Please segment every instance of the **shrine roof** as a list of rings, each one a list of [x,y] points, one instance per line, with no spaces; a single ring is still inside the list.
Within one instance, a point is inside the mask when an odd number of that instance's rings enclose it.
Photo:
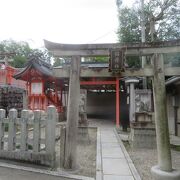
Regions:
[[[180,81],[180,76],[174,76],[172,77],[168,79],[167,78],[165,85],[166,83],[166,86],[173,84],[178,84]]]
[[[12,77],[16,78],[14,79],[19,79],[26,80],[25,76],[26,76],[29,71],[29,70],[34,69],[35,69],[39,72],[44,76],[51,77],[53,77],[52,66],[49,64],[39,59],[31,58],[26,64],[25,68],[23,69]]]

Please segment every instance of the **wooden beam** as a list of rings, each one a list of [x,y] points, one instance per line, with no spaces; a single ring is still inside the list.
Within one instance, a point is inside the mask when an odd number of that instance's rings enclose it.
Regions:
[[[139,56],[148,55],[152,55],[156,53],[157,54],[163,54],[176,53],[180,52],[180,46],[174,46],[170,47],[156,47],[158,48],[151,47],[145,48],[141,47],[143,48],[127,49],[127,51],[125,53],[126,56]]]
[[[64,57],[79,56],[77,55],[84,57],[103,56],[107,56],[109,55],[109,51],[107,50],[75,50],[77,51],[69,50],[50,50],[51,53],[56,57]]]
[[[49,50],[62,50],[66,51],[71,50],[71,51],[84,50],[105,50],[109,49],[124,48],[129,48],[127,49],[134,48],[140,48],[145,47],[143,48],[148,48],[155,47],[153,48],[161,47],[165,47],[180,46],[180,39],[176,39],[178,40],[168,41],[157,42],[141,43],[113,43],[95,44],[64,44],[52,42],[45,40],[44,41],[45,47]]]
[[[132,77],[136,76],[145,77],[151,77],[154,75],[154,71],[153,68],[148,67],[150,68],[138,69],[128,69],[124,71],[126,72],[122,72],[119,74],[113,74],[113,73],[108,71],[108,68],[96,69],[97,68],[92,69],[86,68],[81,68],[80,76],[83,77],[108,77],[106,78],[111,77]],[[54,68],[53,70],[53,74],[55,77],[62,78],[69,78],[69,69],[67,68]],[[165,76],[180,76],[180,68],[178,67],[169,67],[165,68]]]
[[[152,55],[154,53],[161,53],[165,54],[172,53],[176,53],[180,52],[180,46],[176,46],[172,47],[168,47],[154,48],[155,47],[143,48],[129,49],[125,49],[125,55],[128,56],[135,56]],[[102,56],[109,56],[109,49],[106,49],[102,50],[75,50],[77,51],[69,50],[50,50],[52,54],[56,57],[62,57],[79,56],[77,55],[84,57]]]
[[[109,72],[108,68],[98,69],[85,69],[81,68],[80,77],[117,77],[121,76],[122,77],[127,76],[131,77],[136,76],[153,76],[153,72],[152,68],[141,69],[137,70],[137,69],[126,70],[125,72],[121,72],[120,74],[114,74],[111,72]],[[69,69],[56,68],[54,69],[53,70],[53,74],[55,77],[62,78],[69,78]]]
[[[109,56],[109,50],[112,49],[119,49],[124,50],[126,55],[129,56],[150,55],[156,53],[175,53],[180,52],[180,39],[173,41],[160,42],[142,43],[128,43],[100,44],[63,44],[51,42],[44,40],[45,46],[46,48],[54,54],[54,56],[62,57],[71,56],[77,56],[77,55],[85,57],[88,56],[88,57],[93,56]]]

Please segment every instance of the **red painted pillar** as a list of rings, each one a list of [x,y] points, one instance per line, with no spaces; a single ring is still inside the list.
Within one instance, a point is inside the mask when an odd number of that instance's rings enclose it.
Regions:
[[[120,100],[119,85],[119,80],[120,79],[116,78],[116,127],[119,127],[120,123]]]

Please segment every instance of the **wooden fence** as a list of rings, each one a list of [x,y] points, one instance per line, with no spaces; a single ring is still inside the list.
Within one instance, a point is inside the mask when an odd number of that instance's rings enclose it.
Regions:
[[[47,117],[43,116],[43,112],[39,110],[35,110],[33,114],[28,110],[22,110],[21,114],[21,118],[17,118],[17,110],[12,108],[9,112],[9,116],[7,119],[5,116],[5,110],[0,108],[0,158],[10,159],[14,160],[25,161],[40,164],[47,165],[53,167],[55,163],[55,131],[57,116],[56,108],[53,106],[49,106],[47,110]],[[28,130],[31,129],[31,132]]]

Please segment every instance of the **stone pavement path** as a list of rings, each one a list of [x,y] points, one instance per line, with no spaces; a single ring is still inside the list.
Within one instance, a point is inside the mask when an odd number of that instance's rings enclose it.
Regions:
[[[99,135],[100,141],[99,139],[100,147],[99,156],[101,156],[101,175],[97,177],[97,180],[99,179],[104,180],[140,180],[140,177],[135,168],[124,147],[120,139],[119,141],[113,127],[107,128],[109,127],[101,127],[103,126],[99,127]]]

